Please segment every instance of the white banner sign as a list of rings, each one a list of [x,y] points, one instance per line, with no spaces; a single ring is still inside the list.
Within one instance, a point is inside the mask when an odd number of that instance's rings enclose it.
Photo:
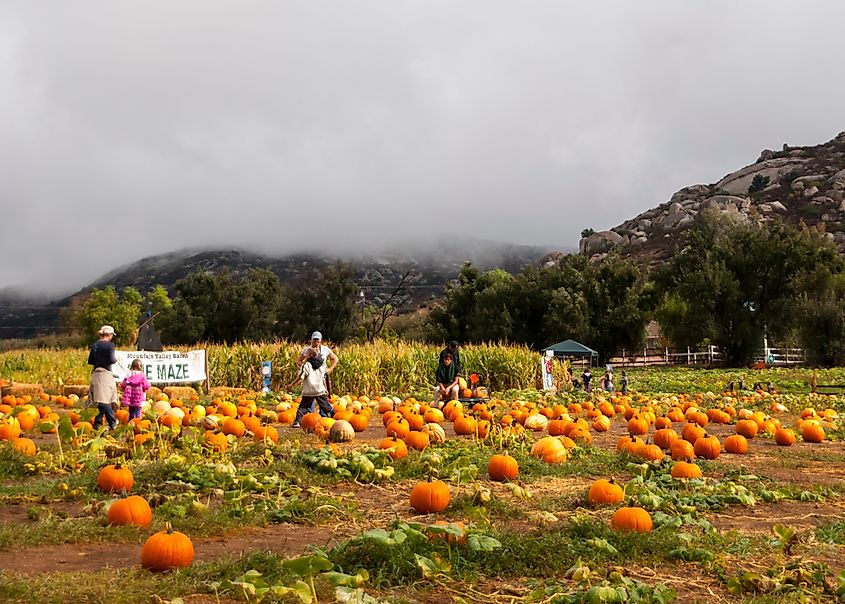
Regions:
[[[195,350],[186,352],[172,351],[159,352],[139,351],[116,351],[117,362],[111,369],[119,382],[131,372],[129,368],[133,360],[140,359],[142,363],[144,373],[151,384],[170,383],[194,383],[206,380],[206,350]]]

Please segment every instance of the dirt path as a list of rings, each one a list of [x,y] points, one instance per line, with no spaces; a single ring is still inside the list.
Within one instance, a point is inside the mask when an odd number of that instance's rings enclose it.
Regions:
[[[794,501],[783,501],[771,504],[767,503],[758,504],[752,508],[734,507],[708,515],[708,519],[719,531],[737,530],[750,533],[770,533],[773,526],[778,523],[802,529],[809,529],[839,521],[845,516],[845,501],[829,501],[814,503]]]
[[[0,551],[0,569],[13,573],[30,574],[57,572],[87,572],[110,568],[125,568],[139,565],[142,545],[138,543],[106,543],[69,544]],[[269,551],[286,556],[293,556],[304,553],[310,545],[322,547],[331,545],[344,537],[343,531],[333,532],[331,528],[283,524],[264,527],[251,527],[228,536],[194,540],[195,561],[208,561],[224,556],[237,556],[248,551]]]

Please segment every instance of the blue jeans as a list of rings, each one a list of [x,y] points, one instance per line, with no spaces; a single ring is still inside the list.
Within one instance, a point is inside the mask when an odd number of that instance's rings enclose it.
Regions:
[[[320,415],[323,417],[332,417],[334,412],[331,404],[328,399],[328,395],[321,395],[319,396],[303,396],[296,414],[295,423],[299,423],[305,414],[313,411],[315,400],[319,407]]]
[[[114,429],[116,427],[117,421],[114,411],[110,403],[98,403],[98,413],[94,420],[93,425],[95,429],[99,427],[101,422],[101,418],[104,418],[110,429]]]

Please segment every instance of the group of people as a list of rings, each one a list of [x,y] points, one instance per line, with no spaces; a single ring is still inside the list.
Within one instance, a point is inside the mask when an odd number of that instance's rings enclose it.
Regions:
[[[103,325],[98,332],[98,339],[90,348],[88,362],[93,368],[89,386],[88,403],[91,407],[96,405],[98,412],[93,421],[95,429],[104,423],[113,431],[117,424],[116,412],[119,407],[117,386],[111,367],[117,362],[115,346],[112,341],[116,334],[114,328],[109,325]],[[134,359],[130,366],[130,373],[120,382],[123,393],[122,404],[128,408],[130,420],[141,416],[142,406],[146,399],[146,392],[152,386],[145,375],[140,359]]]
[[[606,392],[615,392],[615,388],[613,380],[613,372],[612,367],[608,366],[601,380],[601,389]],[[585,392],[591,392],[592,374],[588,366],[581,375],[582,384]],[[628,379],[625,371],[623,370],[620,377],[620,390],[623,395],[628,394]]]

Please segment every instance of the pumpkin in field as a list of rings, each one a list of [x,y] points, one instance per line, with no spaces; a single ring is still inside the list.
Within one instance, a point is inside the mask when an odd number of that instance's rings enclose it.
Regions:
[[[9,418],[2,423],[0,423],[0,440],[12,440],[19,437],[21,433],[21,429],[20,424],[16,418]]]
[[[240,437],[244,435],[246,427],[241,420],[234,418],[226,418],[223,422],[221,428],[222,432],[227,435],[231,434]]]
[[[724,449],[726,453],[735,454],[745,454],[748,450],[748,441],[742,434],[735,434],[726,438],[724,442]]]
[[[444,539],[450,545],[455,545],[466,546],[468,537],[466,527],[463,522],[457,522],[451,523],[442,519],[433,523],[433,525],[428,529],[429,533],[429,539]],[[461,533],[457,534],[431,528],[433,527],[448,527],[449,529]]]
[[[279,435],[277,429],[272,426],[266,426],[258,425],[253,431],[254,437],[256,441],[270,440],[274,443],[278,443]]]
[[[702,476],[702,472],[700,468],[697,464],[691,463],[684,461],[678,461],[672,466],[671,473],[671,477],[679,479],[690,479],[699,478]]]
[[[475,419],[470,416],[461,416],[454,421],[453,427],[456,435],[473,435],[476,433],[477,423]]]
[[[638,456],[648,461],[661,461],[664,457],[663,449],[655,444],[646,444],[639,448]]]
[[[492,480],[499,482],[503,482],[507,480],[515,480],[519,472],[518,462],[506,452],[502,454],[493,455],[488,462],[488,474]]]
[[[123,490],[129,491],[132,487],[134,483],[134,478],[132,472],[128,468],[122,467],[120,463],[109,465],[101,469],[98,475],[97,482],[98,488],[105,492],[119,492]]]
[[[774,438],[777,445],[782,446],[790,446],[796,442],[796,435],[791,429],[787,428],[780,428],[775,431]]]
[[[736,433],[743,436],[747,439],[751,439],[755,437],[759,430],[759,425],[754,419],[742,419],[737,422],[735,427]]]
[[[36,453],[36,445],[31,439],[18,437],[19,438],[13,438],[11,442],[13,447],[19,451],[24,455],[29,456],[34,456]]]
[[[653,436],[653,442],[655,444],[663,449],[670,449],[671,443],[676,439],[680,438],[676,431],[670,427],[666,428],[663,428],[656,430]]]
[[[194,551],[193,545],[189,537],[183,533],[177,531],[173,531],[172,526],[168,523],[166,529],[155,534],[148,538],[142,549],[141,556],[141,567],[154,571],[162,571],[187,567],[193,563]]]
[[[410,506],[419,514],[428,514],[443,511],[448,506],[451,496],[448,486],[443,482],[439,480],[430,480],[427,482],[422,482],[417,484],[412,490],[410,497]]]
[[[805,422],[801,429],[802,438],[805,442],[816,443],[821,443],[825,438],[825,432],[821,425],[815,423]]]
[[[137,495],[134,495],[118,500],[112,503],[107,512],[107,518],[110,524],[115,526],[126,525],[133,525],[143,527],[149,526],[152,519],[152,511],[147,501],[143,498]]]
[[[369,415],[364,413],[353,413],[351,418],[348,420],[350,424],[353,428],[355,432],[363,432],[368,428],[369,424]]]
[[[562,463],[568,458],[568,450],[558,437],[548,436],[539,439],[535,442],[530,451],[530,456],[541,459],[545,462],[551,464],[557,464]]]
[[[408,449],[406,443],[402,440],[400,440],[394,436],[395,437],[389,437],[381,440],[377,446],[377,448],[388,451],[388,453],[393,460],[402,459],[408,455]]]
[[[542,431],[546,429],[548,425],[549,421],[547,417],[539,413],[536,413],[526,418],[524,425],[525,429],[535,431]]]
[[[437,423],[427,423],[420,431],[428,435],[430,444],[442,444],[446,439],[446,434],[444,428]]]
[[[695,441],[694,448],[694,453],[699,457],[712,460],[718,458],[721,452],[721,445],[719,439],[711,435],[707,434]]]
[[[416,450],[421,451],[428,447],[430,440],[427,433],[420,431],[410,431],[404,439],[407,446]]]
[[[610,480],[600,479],[594,482],[590,487],[587,498],[590,505],[611,505],[619,503],[624,499],[624,489],[611,478]]]
[[[627,427],[629,434],[634,435],[642,435],[648,433],[649,426],[649,422],[645,419],[640,416],[633,416],[628,422]]]
[[[386,426],[386,432],[387,436],[395,436],[398,438],[404,438],[410,430],[409,422],[401,418],[397,418],[390,421]]]
[[[320,422],[321,418],[320,414],[316,412],[311,412],[306,414],[301,418],[300,425],[304,432],[313,432],[317,426]]]
[[[693,444],[686,440],[681,438],[678,438],[671,442],[670,447],[670,452],[672,460],[686,460],[695,459],[696,456]]]
[[[222,433],[217,433],[210,431],[205,431],[204,444],[216,452],[222,452],[227,450],[229,444],[226,435]]]
[[[352,425],[347,420],[336,420],[331,426],[329,430],[329,440],[332,442],[347,442],[353,440],[355,436],[355,431]]]
[[[624,507],[617,510],[613,515],[611,519],[611,527],[616,530],[621,531],[651,532],[653,528],[653,523],[650,514],[644,508],[630,507]]]

